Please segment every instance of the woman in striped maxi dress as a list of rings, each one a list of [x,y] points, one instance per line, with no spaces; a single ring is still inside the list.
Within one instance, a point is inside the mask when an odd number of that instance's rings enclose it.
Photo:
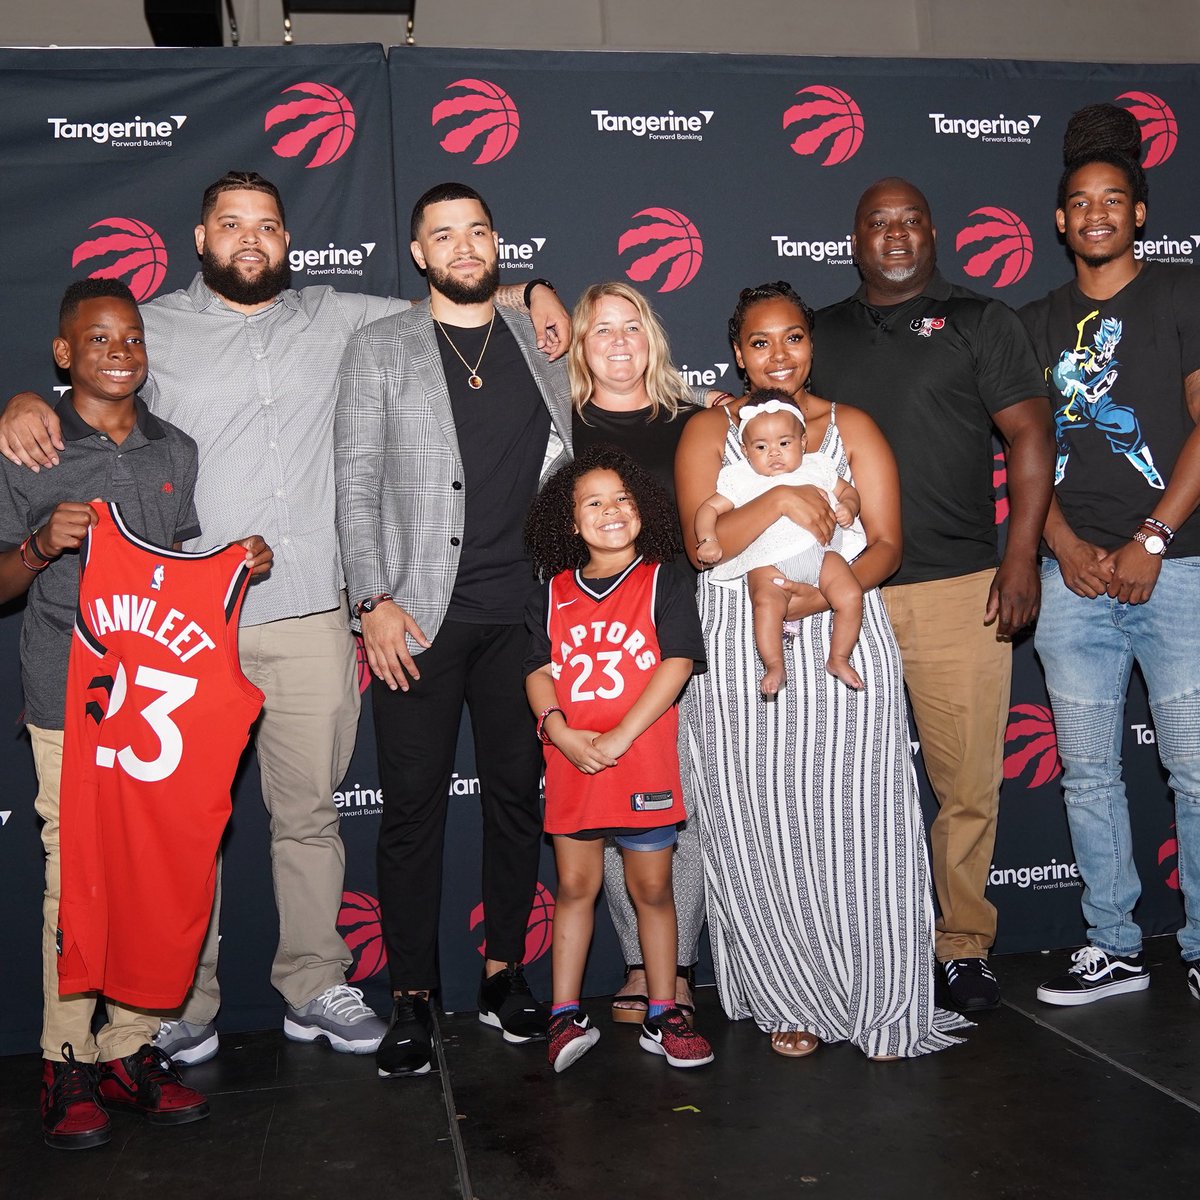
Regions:
[[[900,562],[899,491],[894,458],[875,424],[858,410],[830,405],[805,390],[811,362],[811,312],[785,283],[744,290],[729,328],[736,357],[751,387],[778,387],[792,393],[807,415],[807,451],[827,454],[862,495],[862,529],[854,546],[848,529],[844,552],[865,590],[863,630],[851,661],[866,682],[858,693],[827,673],[830,614],[820,593],[796,584],[790,617],[804,616],[800,633],[784,647],[788,684],[771,700],[760,695],[751,606],[746,589],[714,586],[702,575],[698,596],[709,656],[709,673],[695,679],[685,698],[705,869],[708,915],[721,1002],[730,1019],[753,1018],[779,1053],[799,1058],[823,1042],[850,1041],[871,1058],[911,1057],[946,1048],[958,1041],[947,1032],[970,1023],[934,1006],[933,916],[926,848],[910,750],[899,654],[877,587]],[[743,454],[736,434],[738,405],[696,414],[684,432],[676,462],[677,490],[685,533],[690,534],[696,507],[712,492],[721,465]],[[722,517],[719,536],[728,553],[736,553],[780,516],[788,516],[826,541],[834,526],[829,504],[812,489],[780,487]]]

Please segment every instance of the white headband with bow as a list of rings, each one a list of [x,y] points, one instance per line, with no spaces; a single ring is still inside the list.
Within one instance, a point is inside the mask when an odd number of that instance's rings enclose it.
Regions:
[[[806,428],[806,421],[803,413],[798,406],[793,403],[772,398],[764,402],[747,406],[742,409],[739,415],[739,439],[744,440],[745,429],[748,423],[758,416],[783,412],[793,416],[800,421],[802,428]]]

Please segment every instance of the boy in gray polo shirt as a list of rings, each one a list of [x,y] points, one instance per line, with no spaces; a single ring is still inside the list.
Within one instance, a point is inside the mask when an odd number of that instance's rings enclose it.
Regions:
[[[95,995],[58,996],[56,939],[59,886],[59,797],[67,672],[79,587],[78,550],[95,516],[87,501],[97,497],[117,502],[130,526],[148,541],[169,547],[201,533],[193,503],[198,457],[195,443],[178,429],[154,417],[135,394],[148,373],[141,317],[129,288],[115,280],[85,279],[69,286],[64,296],[53,350],[56,363],[70,373],[72,390],[57,406],[67,446],[55,471],[35,474],[0,460],[0,603],[28,593],[20,646],[26,715],[39,783],[35,808],[41,818],[46,861],[43,939],[43,1077],[41,1111],[46,1144],[75,1150],[109,1141],[109,1119],[96,1100],[99,1079],[113,1073],[136,1097],[136,1109],[156,1123],[186,1123],[208,1115],[205,1097],[180,1082],[171,1061],[151,1046],[160,1017],[108,1001],[108,1021],[94,1037],[91,1031]],[[247,538],[247,564],[259,572],[268,568],[271,553],[261,538]]]

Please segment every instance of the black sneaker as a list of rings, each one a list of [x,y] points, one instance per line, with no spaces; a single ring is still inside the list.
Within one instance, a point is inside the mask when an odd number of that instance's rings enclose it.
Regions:
[[[986,958],[973,957],[945,961],[940,964],[943,972],[950,1006],[961,1012],[982,1011],[996,1008],[1000,1001],[1000,988]]]
[[[433,1021],[429,998],[419,995],[402,995],[395,998],[390,1022],[375,1052],[378,1075],[385,1078],[413,1075],[422,1075],[430,1072],[432,1063],[432,1035]]]
[[[97,1100],[98,1070],[93,1064],[80,1063],[75,1059],[72,1046],[65,1042],[61,1050],[66,1057],[65,1061],[44,1060],[41,1097],[41,1116],[45,1145],[59,1149],[87,1149],[107,1143],[111,1136],[110,1120]]]
[[[1187,963],[1187,982],[1189,991],[1193,998],[1200,1000],[1200,961],[1196,961]]]
[[[1142,952],[1132,956],[1118,956],[1089,945],[1072,954],[1073,965],[1066,973],[1048,980],[1037,989],[1037,999],[1048,1004],[1063,1006],[1076,1006],[1086,1004],[1114,995],[1145,990],[1150,983]]]
[[[505,1040],[511,1043],[522,1043],[547,1037],[549,1019],[548,1010],[535,999],[524,976],[522,964],[509,963],[500,971],[489,978],[485,974],[481,979],[478,1002],[479,1020],[483,1023],[501,1030]]]

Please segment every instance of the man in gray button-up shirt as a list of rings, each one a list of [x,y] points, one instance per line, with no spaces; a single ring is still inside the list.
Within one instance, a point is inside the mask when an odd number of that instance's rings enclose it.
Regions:
[[[259,530],[276,551],[272,575],[254,586],[243,608],[240,642],[243,670],[267,695],[256,737],[264,801],[271,816],[272,866],[281,929],[271,980],[287,1001],[284,1032],[297,1041],[326,1037],[337,1051],[372,1053],[385,1027],[344,981],[352,957],[335,927],[343,888],[344,856],[332,794],[348,769],[357,729],[360,693],[334,526],[332,427],[338,363],[353,331],[409,307],[408,301],[339,292],[327,286],[290,289],[283,204],[275,186],[257,174],[231,172],[206,189],[195,237],[203,268],[189,287],[142,305],[152,371],[141,393],[153,410],[191,435],[199,446],[200,468],[195,500],[207,546],[234,539],[250,526]],[[177,1021],[165,1026],[158,1043],[179,1062],[196,1063],[216,1054],[215,1018],[220,1001],[216,972],[218,922],[215,914],[192,991]],[[53,465],[60,432],[50,407],[27,395],[11,403],[0,423],[0,452],[26,464]],[[548,337],[568,326],[555,299]]]

